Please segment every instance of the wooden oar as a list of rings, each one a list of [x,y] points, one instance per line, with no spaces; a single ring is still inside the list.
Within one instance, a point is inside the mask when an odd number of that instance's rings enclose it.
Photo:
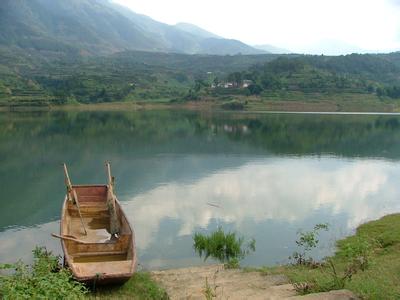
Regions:
[[[116,209],[116,197],[114,194],[113,189],[114,181],[111,175],[111,170],[110,163],[106,161],[106,166],[108,179],[108,183],[109,201],[108,205],[110,206],[110,232],[113,236],[114,235],[119,233],[119,224]]]
[[[84,244],[89,244],[91,243],[86,242],[82,240],[80,240],[72,236],[65,236],[65,235],[63,236],[53,233],[51,235],[56,238],[67,240],[69,240]]]
[[[79,202],[77,194],[75,189],[73,189],[72,185],[68,172],[67,168],[65,163],[63,164],[65,177],[65,182],[67,186],[68,192],[68,197],[71,201],[71,193],[77,207],[78,213],[80,217],[81,222],[84,232],[85,235],[87,235],[87,230],[86,230],[82,215],[81,214]]]

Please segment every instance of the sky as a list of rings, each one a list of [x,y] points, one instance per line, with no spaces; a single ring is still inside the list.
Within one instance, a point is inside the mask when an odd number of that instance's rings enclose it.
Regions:
[[[243,1],[221,0],[170,0],[166,1],[156,0],[112,0],[130,8],[135,12],[147,15],[158,21],[173,25],[179,22],[185,22],[194,24],[204,29],[226,38],[237,39],[251,45],[269,44],[299,53],[324,54],[342,54],[354,52],[386,52],[400,50],[400,0],[249,0]]]

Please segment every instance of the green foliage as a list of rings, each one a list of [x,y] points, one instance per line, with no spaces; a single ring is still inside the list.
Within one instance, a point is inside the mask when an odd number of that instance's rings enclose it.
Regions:
[[[328,290],[334,290],[341,289],[345,288],[346,283],[350,281],[351,280],[353,275],[357,273],[358,269],[351,263],[344,269],[343,274],[339,274],[336,267],[333,259],[327,258],[326,260],[330,269],[331,281],[329,282],[327,287],[320,287],[320,288]]]
[[[221,108],[227,110],[243,110],[245,107],[245,103],[244,103],[241,101],[235,99],[233,100],[232,100],[225,102],[221,104]]]
[[[342,242],[336,256],[346,259],[353,268],[358,269],[358,268],[364,271],[367,269],[370,264],[370,260],[372,256],[374,248],[378,245],[375,241],[371,241],[364,237],[357,236],[353,239]]]
[[[101,286],[97,287],[96,291],[88,295],[89,298],[98,299],[123,299],[146,300],[160,300],[169,299],[168,295],[165,290],[155,283],[151,278],[150,274],[145,272],[138,272],[127,282],[121,286]]]
[[[253,239],[248,242],[247,245],[243,245],[244,241],[244,237],[237,237],[236,233],[232,232],[225,233],[221,228],[219,228],[208,236],[200,233],[195,233],[193,238],[194,242],[194,248],[200,257],[204,257],[204,261],[211,257],[218,260],[222,263],[226,263],[228,267],[233,268],[239,266],[239,261],[251,252],[255,252],[255,240]]]
[[[45,106],[79,102],[84,103],[92,103],[122,101],[155,101],[177,99],[198,100],[231,95],[243,97],[257,95],[264,99],[271,97],[281,100],[286,97],[285,93],[295,93],[295,98],[310,101],[310,95],[316,94],[320,98],[325,98],[329,95],[358,95],[358,102],[364,103],[367,95],[391,101],[400,97],[400,87],[397,79],[400,75],[400,57],[394,54],[388,55],[349,55],[341,57],[286,55],[254,55],[218,56],[153,53],[129,51],[102,57],[87,57],[76,55],[58,56],[45,56],[39,51],[27,52],[18,48],[11,50],[5,47],[0,48],[0,105],[23,106]],[[234,88],[210,87],[216,85],[227,81],[233,82]],[[254,83],[246,88],[240,87],[243,80],[250,80]]]
[[[392,214],[385,217],[377,221],[371,222],[364,224],[357,228],[357,236],[367,237],[372,240],[378,242],[384,249],[388,248],[397,246],[400,242],[400,214]],[[344,240],[338,243],[340,248],[341,244],[347,242]],[[350,237],[346,241],[350,241],[355,237]]]
[[[304,99],[309,102],[311,95],[318,94],[319,99],[330,95],[358,95],[358,102],[364,102],[367,95],[391,101],[400,97],[400,87],[397,79],[400,74],[400,56],[395,54],[383,55],[350,55],[338,57],[289,55],[257,55],[217,56],[153,53],[129,51],[102,57],[87,57],[76,55],[44,55],[39,51],[27,52],[18,48],[12,50],[6,47],[0,47],[0,105],[23,106],[45,106],[79,102],[84,103],[92,103],[122,101],[147,101],[179,99],[198,100],[214,97],[234,95],[239,96],[258,95],[262,98],[274,97],[279,100],[287,97],[284,93],[295,93],[295,99]],[[212,83],[216,84],[230,80],[235,88],[211,87]],[[246,88],[241,88],[242,80],[252,80],[253,84]]]
[[[10,46],[17,46],[29,50],[43,51],[47,55],[103,55],[123,51],[127,49],[143,49],[149,51],[158,50],[162,52],[197,53],[203,53],[223,55],[230,55],[238,53],[256,54],[262,52],[241,42],[228,39],[219,38],[211,34],[204,35],[204,30],[196,28],[195,30],[186,28],[182,30],[181,26],[171,26],[137,14],[125,8],[110,1],[55,1],[51,0],[27,1],[2,0],[2,14],[0,21],[0,26],[2,30],[0,34],[0,44]],[[59,26],[60,16],[68,16],[62,19],[63,26]]]
[[[240,260],[237,258],[232,258],[224,264],[225,268],[228,269],[236,269],[240,267]]]
[[[200,98],[198,92],[197,93],[194,89],[190,88],[188,92],[186,96],[185,95],[185,100],[192,101],[199,100]]]
[[[300,293],[320,292],[345,288],[354,292],[363,299],[400,299],[400,288],[398,284],[400,281],[400,262],[399,258],[400,244],[400,214],[386,216],[380,220],[369,222],[360,226],[357,230],[356,235],[348,237],[337,242],[337,251],[334,256],[327,258],[324,263],[316,266],[304,265],[292,265],[280,270],[284,272],[291,280]]]
[[[326,224],[318,224],[316,225],[315,225],[313,230],[308,232],[301,232],[303,231],[298,232],[299,238],[299,240],[295,242],[298,246],[302,247],[307,251],[311,250],[311,249],[316,247],[319,242],[317,238],[319,231],[323,229],[323,230],[327,231],[328,229],[328,225]]]
[[[399,99],[400,97],[400,86],[387,86],[385,87],[379,87],[377,90],[377,95],[381,97],[383,96],[387,96],[394,99]]]
[[[0,295],[5,299],[77,299],[82,298],[87,292],[86,288],[80,283],[73,280],[70,271],[59,266],[59,258],[54,256],[44,248],[37,247],[33,252],[34,257],[34,261],[32,266],[25,265],[21,262],[11,265],[2,265],[0,269],[14,269],[14,273],[9,276],[4,276],[0,277]]]
[[[261,94],[262,90],[263,90],[261,86],[258,84],[252,84],[247,87],[247,88],[249,91],[250,95],[257,95]]]
[[[217,285],[216,287],[215,282],[213,287],[209,284],[207,276],[205,280],[205,285],[203,293],[205,297],[207,300],[211,300],[215,298],[216,298],[217,294],[216,291]]]
[[[232,84],[236,87],[240,86],[243,80],[243,74],[240,72],[235,72],[230,74],[229,74],[227,78],[228,81],[234,83]]]
[[[313,264],[314,260],[310,257],[307,257],[307,253],[313,249],[317,247],[319,242],[318,237],[320,231],[323,230],[327,231],[329,227],[328,224],[318,224],[314,226],[313,230],[305,232],[301,231],[298,232],[298,239],[296,242],[297,246],[301,249],[300,252],[294,252],[290,258],[294,260],[296,264],[301,265]]]
[[[78,55],[64,56],[57,52],[53,55],[45,55],[39,51],[28,52],[20,48],[12,49],[0,46],[0,105],[10,105],[33,106],[46,100],[46,105],[55,105],[73,102],[88,103],[123,101],[146,101],[164,99],[184,99],[191,87],[195,94],[198,87],[202,90],[199,96],[203,96],[206,91],[205,86],[210,86],[211,82],[207,83],[209,71],[215,76],[223,77],[230,72],[241,71],[256,63],[264,62],[274,58],[274,55],[224,56],[215,56],[156,53],[152,52],[128,51],[106,56],[99,56],[87,57]],[[189,101],[197,97],[188,97]]]
[[[375,93],[380,97],[388,97],[394,99],[400,98],[400,87],[397,79],[400,73],[400,65],[387,61],[391,58],[395,63],[399,58],[394,55],[387,56],[381,55],[357,55],[353,54],[339,57],[313,56],[301,56],[297,55],[283,56],[264,64],[258,64],[253,66],[246,71],[232,73],[227,76],[227,80],[238,86],[242,80],[247,79],[252,80],[255,84],[247,88],[251,95],[266,94],[278,91],[296,91],[304,93],[333,93],[342,94],[347,92],[362,94]]]
[[[353,244],[347,244],[341,248],[341,256],[346,259],[346,264],[341,274],[337,269],[336,264],[334,259],[328,257],[321,263],[317,264],[312,257],[307,257],[307,253],[318,246],[319,240],[317,238],[320,230],[328,230],[328,224],[317,224],[312,231],[298,233],[299,238],[295,243],[303,250],[300,252],[294,252],[292,257],[297,265],[303,265],[310,268],[319,268],[324,270],[328,275],[329,279],[322,282],[315,280],[310,284],[299,283],[295,284],[296,289],[301,293],[308,293],[312,291],[326,291],[344,288],[347,282],[351,280],[353,275],[357,273],[360,270],[365,271],[368,266],[369,260],[368,250],[370,249],[368,244],[365,240],[357,239]]]

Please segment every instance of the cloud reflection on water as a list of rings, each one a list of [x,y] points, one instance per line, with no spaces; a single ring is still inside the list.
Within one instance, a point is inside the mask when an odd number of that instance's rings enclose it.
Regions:
[[[44,246],[55,254],[62,254],[61,245],[59,239],[52,238],[50,233],[59,233],[60,221],[54,221],[31,227],[26,227],[12,228],[0,233],[0,263],[9,262],[9,263],[14,262],[19,259],[23,260],[25,262],[29,262],[32,258],[32,250],[37,246]]]
[[[257,241],[257,250],[251,263],[259,264],[272,263],[282,260],[290,254],[297,230],[309,226],[327,218],[332,222],[332,232],[339,233],[336,238],[348,233],[362,222],[380,217],[386,214],[400,211],[398,180],[400,173],[400,163],[382,160],[361,159],[346,159],[330,157],[273,157],[262,159],[254,159],[235,168],[226,168],[202,177],[182,182],[171,181],[152,189],[134,196],[122,204],[135,230],[140,263],[146,267],[152,268],[175,267],[203,263],[194,257],[191,236],[195,230],[210,230],[217,224],[232,228],[249,237],[254,236]],[[50,222],[38,226],[8,229],[0,233],[0,262],[16,260],[18,258],[29,260],[31,250],[37,245],[44,245],[57,253],[61,253],[59,241],[50,237],[50,232],[58,232],[59,222]]]
[[[329,210],[331,215],[344,214],[348,216],[345,226],[350,230],[366,220],[377,218],[385,214],[400,211],[400,204],[398,200],[398,188],[396,180],[400,172],[398,164],[379,160],[344,160],[336,158],[275,158],[254,161],[243,166],[218,172],[191,183],[180,184],[174,181],[133,197],[130,201],[124,203],[124,207],[136,230],[138,246],[141,250],[145,250],[155,243],[163,222],[175,219],[179,224],[179,231],[170,234],[176,237],[191,235],[196,228],[207,228],[213,218],[223,223],[233,223],[239,232],[245,222],[252,222],[255,230],[257,230],[257,224],[267,220],[282,221],[289,223],[305,220],[322,207]],[[221,208],[211,206],[207,203],[215,204]]]

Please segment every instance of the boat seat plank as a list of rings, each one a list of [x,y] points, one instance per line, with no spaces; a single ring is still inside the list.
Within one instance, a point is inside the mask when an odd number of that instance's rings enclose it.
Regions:
[[[103,252],[86,252],[76,253],[72,256],[77,257],[94,256],[101,256],[118,255],[123,255],[127,254],[127,251],[105,251]]]
[[[105,275],[111,276],[113,275],[128,274],[131,272],[132,262],[130,259],[125,261],[100,262],[76,263],[74,263],[76,274],[80,277],[94,277],[99,274],[104,276]]]
[[[92,195],[105,196],[107,193],[107,187],[105,186],[85,186],[73,185],[73,189],[75,189],[78,194],[78,196]]]
[[[86,195],[84,196],[80,196],[79,198],[82,203],[89,202],[95,202],[95,203],[99,202],[103,202],[105,201],[105,197],[103,196],[98,196]]]

